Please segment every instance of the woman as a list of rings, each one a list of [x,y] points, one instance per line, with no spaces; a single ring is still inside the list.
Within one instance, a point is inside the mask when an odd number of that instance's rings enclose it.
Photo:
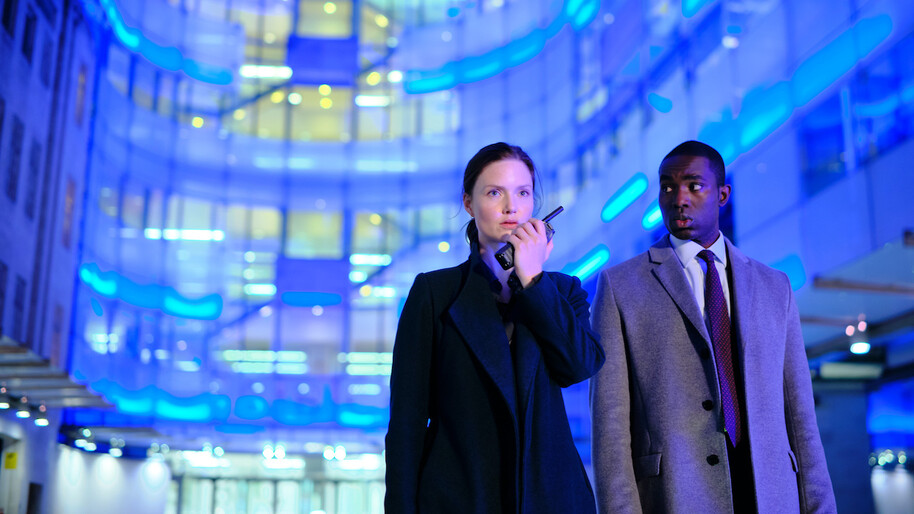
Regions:
[[[400,318],[394,349],[391,382],[391,416],[386,442],[386,511],[394,513],[516,513],[595,512],[593,493],[572,439],[561,390],[595,374],[605,359],[597,338],[590,328],[587,295],[577,278],[541,269],[552,248],[543,221],[533,218],[535,173],[532,161],[521,148],[498,142],[480,150],[469,162],[464,175],[463,206],[472,218],[466,232],[471,249],[469,260],[458,266],[417,275]],[[504,271],[493,256],[508,241],[515,247],[514,268]]]

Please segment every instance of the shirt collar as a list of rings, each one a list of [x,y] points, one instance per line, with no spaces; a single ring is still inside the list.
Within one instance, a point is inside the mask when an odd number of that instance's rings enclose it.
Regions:
[[[683,240],[670,235],[670,242],[682,266],[684,267],[695,259],[700,251],[706,249],[694,241],[688,240]],[[717,239],[708,249],[714,254],[717,261],[719,261],[726,267],[728,263],[725,239],[720,232]]]

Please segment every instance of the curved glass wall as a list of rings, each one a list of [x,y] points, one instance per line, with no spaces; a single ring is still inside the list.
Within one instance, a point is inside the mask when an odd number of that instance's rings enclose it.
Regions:
[[[115,405],[115,412],[74,412],[71,423],[152,426],[167,440],[218,441],[231,452],[279,442],[316,456],[341,444],[354,454],[379,454],[386,428],[390,358],[399,309],[416,272],[460,263],[466,256],[459,191],[464,163],[481,146],[500,139],[524,146],[541,169],[545,209],[564,204],[551,266],[579,276],[592,292],[596,270],[639,253],[662,232],[655,198],[657,164],[680,141],[697,137],[721,149],[737,191],[776,191],[770,196],[738,193],[724,219],[728,234],[764,261],[787,272],[801,297],[808,277],[858,255],[860,247],[843,249],[844,261],[819,259],[801,240],[810,228],[790,226],[786,244],[772,251],[767,227],[898,148],[911,140],[914,71],[904,57],[910,53],[914,11],[902,2],[872,1],[855,8],[814,3],[585,1],[376,2],[295,0],[211,1],[106,0],[84,4],[110,39],[98,51],[100,73],[95,103],[71,370]],[[586,384],[567,391],[569,414],[581,454],[590,461]],[[834,338],[835,327],[803,326],[809,344]]]

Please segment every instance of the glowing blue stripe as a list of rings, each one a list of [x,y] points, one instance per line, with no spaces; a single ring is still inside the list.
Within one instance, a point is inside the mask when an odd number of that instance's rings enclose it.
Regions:
[[[114,0],[100,0],[102,8],[106,14],[116,37],[127,48],[142,55],[155,65],[173,71],[181,70],[190,77],[204,82],[221,85],[230,84],[234,78],[232,71],[224,67],[200,62],[193,59],[185,58],[177,48],[160,46],[147,38],[141,32],[126,25],[116,5]]]
[[[802,261],[798,255],[792,254],[779,261],[771,264],[772,268],[779,270],[785,273],[788,277],[792,290],[797,291],[806,283],[807,277]]]
[[[693,16],[699,12],[704,6],[711,2],[711,0],[683,0],[682,5],[682,13],[684,17],[689,18]]]
[[[606,246],[601,244],[593,249],[581,259],[576,262],[568,264],[562,271],[567,274],[578,277],[582,282],[586,280],[608,262],[610,257],[610,251]]]
[[[188,299],[179,294],[172,288],[153,284],[145,285],[140,285],[113,271],[101,272],[95,263],[87,263],[80,266],[78,273],[79,277],[90,289],[103,296],[110,298],[116,298],[135,306],[150,309],[157,309],[178,317],[209,320],[217,319],[221,314],[223,306],[223,300],[220,295],[214,294],[195,300]]]
[[[669,99],[655,93],[650,93],[648,96],[648,101],[650,105],[660,112],[665,113],[670,112],[673,106],[673,102]]]
[[[590,1],[581,8],[573,17],[572,26],[575,30],[579,30],[589,24],[595,18],[600,6],[600,1]]]
[[[469,57],[462,60],[450,62],[437,70],[412,70],[406,73],[408,78],[404,81],[404,89],[407,93],[416,94],[445,90],[463,83],[471,83],[491,77],[506,69],[528,61],[540,53],[547,40],[555,36],[566,24],[570,24],[574,30],[579,30],[589,24],[597,15],[600,5],[600,0],[568,0],[563,7],[562,11],[550,24],[546,29],[538,29],[519,39],[479,56]]]
[[[610,222],[635,201],[647,190],[648,184],[648,178],[642,173],[637,173],[624,184],[619,189],[606,203],[603,208],[601,214],[601,218],[603,222]]]
[[[284,292],[281,296],[282,301],[286,304],[292,306],[306,307],[321,306],[328,306],[337,305],[342,302],[342,298],[339,294],[316,292]]]
[[[838,80],[888,38],[892,31],[892,20],[887,14],[862,19],[800,65],[790,81],[779,82],[769,87],[758,87],[749,92],[743,100],[739,116],[734,118],[729,108],[725,108],[717,119],[722,120],[705,124],[699,132],[699,139],[718,149],[727,165],[759,143],[785,123],[791,116],[795,108],[803,106]],[[914,100],[914,90],[910,94]]]
[[[646,230],[653,230],[662,220],[662,213],[659,208],[659,204],[655,201],[647,209],[642,219],[642,227]]]
[[[898,108],[901,103],[899,96],[893,94],[881,101],[868,104],[859,104],[854,106],[854,113],[860,117],[881,117],[891,113]]]

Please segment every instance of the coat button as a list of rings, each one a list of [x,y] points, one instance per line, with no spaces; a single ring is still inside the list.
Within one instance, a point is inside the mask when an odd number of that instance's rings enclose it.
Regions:
[[[706,360],[706,359],[710,358],[711,354],[709,349],[705,347],[704,347],[699,350],[699,354],[701,358]]]
[[[713,406],[713,402],[710,400],[706,400],[702,402],[702,407],[707,411],[708,411],[712,410]]]
[[[706,460],[709,464],[713,466],[719,463],[719,457],[713,454],[708,456]]]

